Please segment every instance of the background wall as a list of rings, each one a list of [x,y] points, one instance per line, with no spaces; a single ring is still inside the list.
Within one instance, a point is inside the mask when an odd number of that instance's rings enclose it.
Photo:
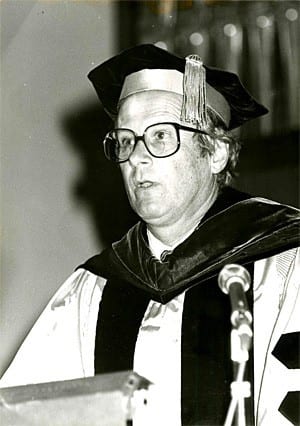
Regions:
[[[69,1],[41,1],[5,0],[0,3],[1,19],[1,238],[1,334],[0,375],[30,327],[51,295],[77,265],[102,248],[101,236],[95,234],[87,205],[80,196],[80,190],[88,164],[82,161],[82,150],[91,143],[90,135],[94,133],[93,142],[96,146],[98,127],[102,127],[101,115],[95,93],[86,77],[87,72],[115,52],[115,20],[114,3],[108,0],[79,2]],[[80,132],[80,148],[76,140],[76,132]],[[78,125],[84,121],[84,128]]]

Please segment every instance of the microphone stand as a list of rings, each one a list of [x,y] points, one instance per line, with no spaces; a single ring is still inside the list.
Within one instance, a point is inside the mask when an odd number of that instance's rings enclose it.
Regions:
[[[231,335],[231,359],[233,363],[235,375],[234,379],[230,386],[231,392],[231,401],[227,413],[224,426],[232,426],[235,418],[236,420],[235,425],[240,426],[246,426],[245,398],[251,397],[251,382],[245,381],[244,376],[249,356],[249,351],[251,347],[253,334],[251,326],[252,324],[252,315],[248,308],[245,293],[249,288],[251,279],[249,273],[242,265],[230,264],[224,267],[219,275],[219,285],[221,289],[225,294],[229,294],[232,308],[231,321],[232,326]]]
[[[237,364],[235,380],[231,384],[231,400],[225,421],[224,426],[232,426],[236,415],[236,425],[241,426],[246,426],[245,399],[251,396],[251,387],[250,382],[244,380],[244,375],[249,357],[249,350],[251,345],[252,335],[252,331],[249,325],[245,325],[244,321],[241,325],[236,328],[234,327],[231,332],[231,360],[233,361],[234,365]]]

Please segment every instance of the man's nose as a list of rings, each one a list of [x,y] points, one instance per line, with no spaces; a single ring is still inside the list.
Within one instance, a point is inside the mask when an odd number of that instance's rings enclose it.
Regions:
[[[129,162],[134,166],[135,166],[140,163],[149,163],[153,160],[151,155],[147,149],[144,142],[142,138],[139,138],[136,142],[134,149],[129,158]]]

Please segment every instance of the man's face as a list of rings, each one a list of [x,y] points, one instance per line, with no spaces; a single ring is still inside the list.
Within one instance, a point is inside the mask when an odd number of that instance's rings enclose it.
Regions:
[[[170,157],[162,158],[155,158],[147,151],[143,142],[139,141],[136,146],[128,161],[120,164],[122,174],[129,201],[134,211],[148,224],[154,226],[167,226],[184,221],[189,222],[207,203],[215,186],[215,180],[211,171],[210,158],[202,156],[197,141],[193,139],[193,133],[180,130],[181,145],[179,151]],[[147,127],[153,124],[163,122],[176,122],[180,124],[181,96],[169,92],[149,91],[131,95],[123,101],[120,108],[117,121],[117,127],[131,129],[138,135],[142,135]]]

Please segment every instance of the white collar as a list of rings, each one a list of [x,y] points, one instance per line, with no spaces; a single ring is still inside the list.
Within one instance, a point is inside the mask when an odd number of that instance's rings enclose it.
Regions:
[[[166,251],[172,251],[181,243],[185,240],[193,233],[194,229],[195,228],[193,228],[186,233],[181,239],[174,244],[170,246],[170,245],[165,244],[151,233],[151,232],[147,227],[147,235],[148,239],[149,247],[153,255],[158,259],[160,259],[163,252]]]

